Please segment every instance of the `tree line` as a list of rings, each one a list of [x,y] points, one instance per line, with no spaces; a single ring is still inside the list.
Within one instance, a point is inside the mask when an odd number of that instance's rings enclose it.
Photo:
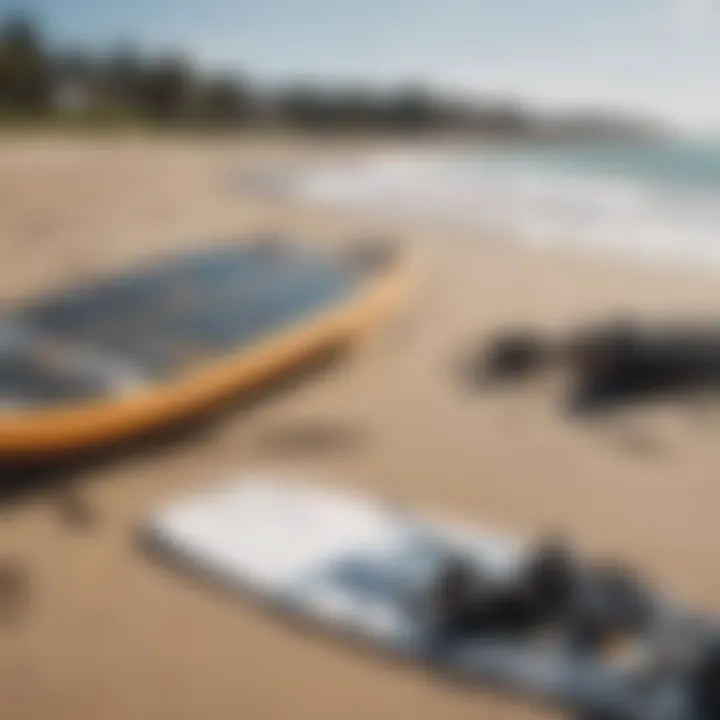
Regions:
[[[325,90],[311,84],[291,86],[271,92],[237,73],[210,72],[184,55],[147,56],[129,44],[121,45],[106,53],[91,53],[78,50],[54,51],[32,18],[13,16],[0,23],[0,119],[29,119],[131,122],[165,125],[199,124],[234,127],[278,125],[309,130],[348,129],[390,131],[458,130],[513,137],[529,137],[548,130],[534,114],[514,104],[447,99],[418,86],[401,87],[392,92],[353,87]],[[554,131],[561,134],[591,128],[591,133],[636,131],[635,124],[612,118],[596,116],[557,122]]]
[[[527,121],[520,111],[510,107],[479,108],[473,105],[441,99],[421,87],[409,86],[388,93],[357,88],[327,90],[309,84],[292,86],[272,92],[256,86],[238,74],[211,72],[199,67],[187,57],[181,55],[145,56],[129,45],[121,45],[102,55],[79,51],[53,51],[36,24],[28,17],[11,17],[0,26],[0,118],[61,118],[149,122],[158,124],[211,123],[237,125],[274,124],[311,129],[343,128],[417,130],[482,126],[499,131],[518,132]]]

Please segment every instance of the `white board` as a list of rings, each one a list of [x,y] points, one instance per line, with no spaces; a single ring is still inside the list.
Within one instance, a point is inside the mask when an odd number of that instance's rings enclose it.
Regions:
[[[527,694],[541,695],[584,710],[605,711],[640,703],[637,718],[676,718],[672,712],[661,714],[651,698],[648,706],[633,695],[632,685],[623,669],[600,664],[593,659],[543,647],[526,638],[473,638],[444,649],[439,657],[429,653],[427,632],[415,605],[447,551],[459,551],[497,575],[514,573],[524,558],[523,543],[494,533],[429,518],[354,493],[325,490],[299,479],[291,480],[278,474],[257,473],[246,475],[158,511],[144,528],[156,548],[207,576],[252,593],[284,611],[318,623],[338,633],[367,641],[399,654],[443,665],[445,669],[485,682],[494,682]]]
[[[416,591],[435,568],[437,555],[441,551],[440,536],[483,556],[500,574],[518,562],[517,544],[490,534],[474,534],[462,527],[442,528],[397,508],[349,493],[326,491],[301,482],[283,482],[280,478],[260,474],[232,482],[164,509],[152,519],[150,526],[154,541],[203,570],[231,584],[240,585],[275,602],[362,634],[381,636],[386,642],[401,645],[415,641],[416,628],[408,628],[408,608]]]

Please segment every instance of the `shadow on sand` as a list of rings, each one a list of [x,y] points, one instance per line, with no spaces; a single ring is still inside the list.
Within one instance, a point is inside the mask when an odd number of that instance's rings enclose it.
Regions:
[[[365,429],[351,423],[327,419],[315,419],[309,418],[270,429],[261,440],[263,448],[283,456],[300,456],[310,454],[339,454],[351,452],[364,445],[367,440]]]

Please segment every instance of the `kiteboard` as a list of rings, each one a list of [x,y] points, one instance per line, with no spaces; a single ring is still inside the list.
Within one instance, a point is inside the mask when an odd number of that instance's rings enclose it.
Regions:
[[[257,472],[248,474],[158,510],[142,528],[142,536],[152,552],[178,566],[254,598],[283,615],[304,620],[341,637],[358,641],[483,686],[492,686],[545,701],[578,717],[608,720],[697,720],[718,718],[720,663],[717,622],[712,618],[687,612],[661,594],[619,571],[609,572],[580,559],[574,567],[575,583],[565,589],[571,600],[562,612],[551,613],[538,603],[535,615],[518,612],[524,602],[548,595],[553,573],[557,579],[557,555],[509,536],[400,507],[353,492],[329,489],[279,473]],[[461,567],[475,576],[473,603],[480,622],[449,626],[438,623],[438,598],[449,591],[448,580]]]
[[[0,315],[0,460],[90,448],[144,433],[188,417],[236,393],[278,376],[322,351],[349,342],[394,308],[410,287],[407,263],[394,254],[325,252],[293,241],[246,239],[208,245],[44,298],[10,308]]]

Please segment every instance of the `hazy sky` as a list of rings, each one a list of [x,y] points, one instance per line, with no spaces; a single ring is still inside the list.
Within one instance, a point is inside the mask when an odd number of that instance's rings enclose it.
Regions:
[[[421,81],[436,87],[514,96],[554,108],[592,104],[655,113],[688,125],[720,128],[720,0],[651,0],[16,0],[13,4],[0,0],[0,5],[33,12],[57,42],[102,46],[128,38],[149,49],[183,49],[209,64],[243,69],[249,74],[273,81],[302,77],[382,83]]]

